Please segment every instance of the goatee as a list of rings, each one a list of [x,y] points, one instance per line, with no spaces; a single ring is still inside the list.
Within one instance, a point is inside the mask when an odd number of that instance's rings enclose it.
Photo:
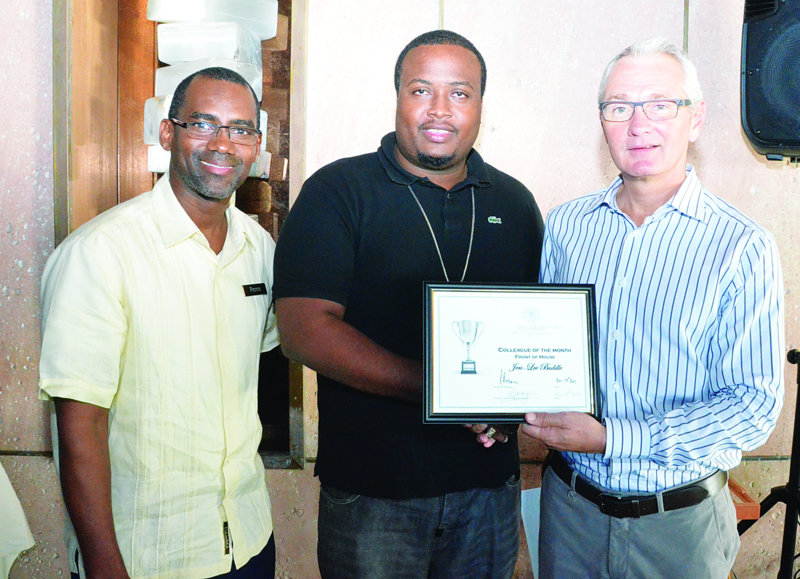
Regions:
[[[455,159],[455,154],[445,156],[435,157],[422,152],[417,152],[417,162],[420,167],[431,169],[440,169],[452,165]]]

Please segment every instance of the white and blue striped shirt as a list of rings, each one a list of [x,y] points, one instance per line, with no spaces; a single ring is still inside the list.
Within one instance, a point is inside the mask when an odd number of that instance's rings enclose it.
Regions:
[[[764,443],[775,425],[783,400],[783,352],[784,348],[782,275],[776,244],[771,234],[722,200],[705,190],[692,167],[687,165],[687,178],[673,198],[637,227],[618,207],[615,198],[623,182],[618,177],[608,189],[584,196],[555,208],[547,218],[540,277],[542,283],[595,284],[598,325],[600,412],[607,429],[606,454],[564,453],[571,466],[596,484],[616,492],[656,492],[703,477],[717,469],[729,470],[740,462],[742,450],[750,450]]]

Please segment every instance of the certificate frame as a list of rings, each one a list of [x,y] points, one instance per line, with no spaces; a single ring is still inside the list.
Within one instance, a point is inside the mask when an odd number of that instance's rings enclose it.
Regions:
[[[521,423],[526,412],[577,411],[597,416],[598,392],[597,335],[594,286],[587,284],[555,285],[533,284],[424,282],[424,423]]]

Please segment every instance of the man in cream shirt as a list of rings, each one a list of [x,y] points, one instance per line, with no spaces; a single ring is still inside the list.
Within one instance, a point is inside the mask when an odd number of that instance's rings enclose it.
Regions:
[[[257,412],[259,354],[278,345],[274,319],[270,313],[273,243],[269,235],[230,203],[230,197],[245,179],[259,150],[258,102],[247,81],[227,69],[211,68],[188,77],[176,90],[168,118],[160,126],[160,144],[172,154],[169,171],[152,190],[99,216],[68,237],[48,260],[42,283],[43,339],[40,373],[41,398],[53,399],[57,424],[57,457],[68,516],[67,541],[72,576],[91,577],[272,577],[275,557],[269,499],[258,449],[262,431]]]

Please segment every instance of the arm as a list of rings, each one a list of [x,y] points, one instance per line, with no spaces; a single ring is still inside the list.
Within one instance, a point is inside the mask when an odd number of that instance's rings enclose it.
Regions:
[[[660,464],[684,464],[699,460],[712,461],[724,452],[752,450],[763,444],[774,428],[783,403],[784,389],[783,377],[784,357],[783,286],[778,252],[772,237],[767,234],[749,239],[738,258],[737,271],[719,310],[715,330],[709,338],[708,354],[705,361],[707,377],[705,388],[707,396],[661,414],[646,416],[637,422],[606,419],[606,425],[609,430],[607,457],[628,456],[632,447],[624,443],[633,428],[634,437],[641,432],[643,455]],[[728,467],[723,458],[718,467]]]
[[[713,331],[707,336],[708,352],[703,360],[706,379],[696,387],[703,390],[703,395],[668,410],[635,417],[606,416],[603,423],[605,440],[603,445],[598,444],[600,431],[586,421],[590,417],[573,416],[568,413],[527,415],[523,432],[558,450],[603,453],[606,458],[630,460],[649,460],[665,466],[687,464],[699,461],[713,464],[719,468],[729,468],[734,457],[727,453],[753,449],[764,443],[774,427],[783,400],[783,334],[782,279],[777,251],[770,236],[761,236],[748,241],[740,255],[737,271],[721,302]]]
[[[328,377],[358,390],[414,402],[420,402],[422,385],[422,368],[419,362],[400,357],[380,346],[343,320],[345,309],[342,305],[329,300],[310,298],[282,298],[275,301],[282,348],[285,355]]]
[[[87,577],[124,578],[128,576],[116,539],[112,514],[111,501],[110,467],[108,443],[108,410],[102,407],[62,398],[55,398],[55,402],[58,430],[60,477],[65,504],[78,539]]]

